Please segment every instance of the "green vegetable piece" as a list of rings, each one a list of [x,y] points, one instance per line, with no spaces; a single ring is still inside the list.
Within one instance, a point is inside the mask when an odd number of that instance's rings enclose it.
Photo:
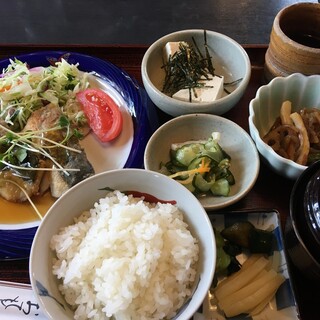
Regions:
[[[196,189],[197,190],[201,192],[208,192],[212,186],[215,182],[214,180],[210,181],[208,181],[200,174],[196,174],[194,178],[193,183]]]
[[[61,115],[63,116],[60,116],[59,120],[59,124],[62,128],[64,127],[68,127],[70,125],[70,121],[65,115]]]
[[[250,234],[255,228],[253,224],[247,221],[240,221],[232,224],[231,226],[227,227],[221,231],[221,235],[226,239],[233,243],[245,248],[249,248],[250,244]]]
[[[223,247],[225,245],[225,241],[223,237],[221,236],[220,232],[218,232],[214,227],[214,231],[216,244],[217,247]]]
[[[184,185],[190,192],[194,193],[195,191],[195,187],[193,183],[194,182],[189,182],[191,183],[185,184]]]
[[[218,132],[213,132],[211,136],[208,140],[200,140],[194,141],[190,140],[183,143],[175,143],[171,145],[170,152],[170,161],[163,165],[165,168],[161,167],[161,171],[167,175],[174,175],[174,178],[196,194],[208,194],[216,196],[228,196],[230,192],[230,186],[235,184],[235,179],[229,168],[230,168],[230,157],[217,142],[219,136]],[[180,181],[188,179],[190,180],[193,179],[192,183],[186,185],[187,181]]]
[[[225,240],[224,239],[218,231],[214,229],[215,238],[216,242],[217,253],[216,260],[216,265],[215,269],[216,273],[221,273],[225,271],[228,267],[231,261],[231,258],[229,254],[225,252],[224,248],[225,244]]]
[[[209,139],[205,144],[205,145],[206,154],[209,156],[218,163],[224,159],[224,158],[228,158],[226,156],[226,154],[218,143],[212,139]]]
[[[15,148],[14,154],[18,160],[19,162],[20,163],[21,163],[26,159],[28,154],[27,155],[27,150],[23,148],[17,148],[16,150]]]
[[[212,169],[212,171],[215,175],[216,176],[216,180],[222,179],[223,178],[227,180],[230,186],[235,184],[235,180],[234,176],[230,170],[229,168],[230,164],[229,160],[225,159],[221,161],[218,166]]]
[[[225,169],[226,171],[224,178],[227,179],[227,180],[229,184],[229,185],[233,185],[235,184],[235,180],[234,176],[230,170],[229,169]]]
[[[191,144],[185,145],[175,151],[175,160],[179,163],[184,166],[189,166],[193,159],[197,158],[199,154],[204,149],[203,144],[197,143],[193,143]]]
[[[210,166],[213,160],[206,156],[196,156],[191,162],[188,167],[188,170],[193,170],[191,169],[199,168],[202,162],[203,159],[206,165],[208,164]]]
[[[226,253],[222,247],[217,247],[217,254],[215,271],[218,273],[220,273],[226,270],[228,267],[231,261],[231,257]]]
[[[168,171],[168,175],[173,174],[182,170],[181,167],[177,166],[175,162],[171,161],[168,162],[164,165]]]
[[[255,229],[253,233],[252,231],[250,234],[249,244],[250,243],[249,249],[251,253],[264,253],[268,254],[272,252],[274,239],[274,236],[272,232],[258,229]]]
[[[261,253],[268,254],[272,251],[273,247],[274,240],[274,236],[272,232],[255,228],[253,224],[248,221],[241,221],[237,222],[226,228],[221,231],[221,235],[226,239],[231,242],[249,250],[252,253]]]
[[[230,186],[228,180],[224,178],[218,180],[217,179],[213,185],[212,185],[210,189],[213,195],[218,196],[228,196],[230,192]]]

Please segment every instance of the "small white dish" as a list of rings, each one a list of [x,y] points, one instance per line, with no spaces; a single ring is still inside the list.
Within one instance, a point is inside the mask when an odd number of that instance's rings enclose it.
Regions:
[[[285,158],[276,153],[270,146],[263,141],[263,137],[267,134],[277,118],[280,114],[280,110],[283,102],[287,100],[291,101],[292,105],[292,112],[297,111],[303,108],[310,108],[314,107],[320,109],[320,75],[307,76],[296,73],[286,77],[277,77],[267,84],[259,88],[254,99],[251,100],[249,106],[249,126],[250,134],[256,144],[258,151],[266,162],[276,173],[289,179],[296,180],[307,167]]]
[[[177,117],[167,122],[159,128],[151,137],[146,147],[144,157],[144,164],[146,169],[160,172],[160,164],[170,161],[170,148],[173,143],[179,143],[191,140],[206,140],[211,136],[212,132],[216,131],[221,133],[221,139],[219,143],[224,150],[231,156],[231,171],[235,178],[235,183],[231,188],[230,195],[226,197],[208,196],[200,197],[199,200],[204,208],[208,210],[214,210],[226,207],[237,202],[245,196],[251,189],[254,185],[258,176],[260,165],[259,155],[253,141],[247,132],[235,123],[225,118],[219,116],[207,114],[190,114]]]
[[[150,98],[157,107],[166,113],[174,117],[185,114],[196,113],[207,113],[220,115],[225,113],[235,106],[243,95],[249,82],[251,74],[251,66],[249,58],[242,46],[232,39],[225,35],[212,31],[206,30],[206,36],[209,53],[212,57],[213,65],[216,75],[224,76],[224,83],[230,83],[240,79],[242,80],[236,85],[225,88],[231,93],[224,92],[221,98],[210,102],[197,102],[181,101],[168,96],[162,92],[165,76],[165,72],[163,68],[163,49],[168,42],[174,42],[185,41],[192,44],[192,38],[194,38],[200,50],[204,48],[204,30],[198,29],[178,31],[164,36],[153,43],[146,52],[142,60],[141,69],[142,78],[144,86]]]

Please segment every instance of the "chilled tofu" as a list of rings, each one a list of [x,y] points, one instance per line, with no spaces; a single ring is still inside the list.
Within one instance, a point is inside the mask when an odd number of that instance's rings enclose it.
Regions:
[[[209,80],[205,80],[201,81],[204,85],[205,86],[200,88],[196,88],[193,90],[191,90],[191,101],[194,102],[209,102],[213,101],[222,97],[223,91],[223,86],[224,78],[225,77],[221,76],[222,77],[214,76],[215,77],[209,76],[213,78]],[[188,89],[182,89],[174,94],[172,97],[179,100],[184,101],[190,101],[190,97],[189,96],[190,90]],[[196,95],[194,93],[195,90]]]
[[[169,42],[165,45],[163,54],[164,56],[164,60],[167,61],[168,61],[170,55],[173,56],[179,49],[180,43],[182,43],[187,46],[188,44],[187,42],[181,41],[179,42]]]
[[[208,75],[210,79],[208,80],[204,79],[200,81],[204,86],[200,88],[196,88],[193,90],[191,90],[191,102],[210,102],[218,99],[222,97],[224,89],[224,76],[216,76]],[[178,50],[179,52],[180,42],[187,46],[189,43],[182,41],[179,42],[168,42],[165,46],[163,52],[165,61],[168,61],[169,57],[174,55]],[[179,100],[190,102],[190,89],[182,89],[174,94],[172,97]]]

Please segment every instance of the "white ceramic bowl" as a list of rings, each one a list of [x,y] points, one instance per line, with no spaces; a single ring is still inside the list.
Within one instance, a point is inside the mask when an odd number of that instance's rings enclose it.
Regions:
[[[308,108],[315,107],[320,108],[320,75],[306,76],[296,73],[286,77],[277,77],[267,84],[259,88],[254,99],[250,101],[249,108],[249,127],[251,135],[256,144],[258,150],[268,165],[276,172],[280,175],[293,180],[297,179],[300,175],[307,167],[296,163],[277,154],[270,146],[265,143],[262,139],[272,126],[279,115],[281,106],[284,101],[291,100],[293,111],[297,111],[303,108]]]
[[[202,303],[210,287],[214,274],[216,255],[215,239],[212,226],[206,212],[195,197],[177,182],[163,175],[154,172],[141,169],[118,169],[99,174],[81,182],[60,197],[50,209],[41,223],[35,235],[30,254],[30,279],[34,293],[44,314],[50,319],[73,319],[73,313],[66,303],[58,288],[59,283],[52,273],[52,264],[53,254],[48,245],[53,235],[58,233],[59,229],[73,223],[73,219],[85,210],[91,208],[95,202],[107,193],[100,188],[108,187],[122,191],[130,190],[146,192],[162,200],[176,200],[178,206],[184,213],[184,217],[189,226],[191,231],[199,240],[200,249],[199,268],[199,281],[194,293],[190,302],[182,312],[177,319],[190,319]]]
[[[225,113],[235,106],[243,95],[250,79],[251,71],[251,66],[249,58],[242,46],[232,39],[222,34],[212,31],[206,31],[208,47],[213,59],[213,64],[216,74],[225,76],[225,82],[231,82],[242,78],[242,81],[236,86],[227,88],[233,92],[226,94],[221,98],[209,103],[184,102],[170,97],[162,92],[162,88],[165,77],[165,72],[163,68],[163,49],[167,42],[172,42],[185,41],[192,43],[193,36],[199,48],[203,48],[204,40],[204,30],[195,29],[179,31],[166,35],[154,42],[147,50],[143,58],[141,68],[142,78],[144,86],[150,98],[156,106],[166,113],[172,116],[176,116],[193,113],[208,113],[220,115]]]
[[[144,157],[144,165],[146,169],[160,172],[160,162],[165,163],[170,160],[170,156],[169,151],[172,144],[184,142],[191,140],[205,140],[209,138],[214,130],[221,133],[221,139],[219,143],[224,150],[231,156],[231,171],[235,178],[235,184],[231,186],[230,195],[226,197],[208,196],[200,197],[199,200],[205,209],[210,210],[220,209],[235,203],[244,197],[251,189],[255,183],[259,172],[260,166],[259,156],[253,141],[247,132],[235,123],[225,118],[219,116],[207,114],[191,114],[177,117],[167,122],[155,131],[149,140],[146,147]]]

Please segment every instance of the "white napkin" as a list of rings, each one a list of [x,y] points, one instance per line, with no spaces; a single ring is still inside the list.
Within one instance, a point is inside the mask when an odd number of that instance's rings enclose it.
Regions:
[[[3,320],[35,319],[41,320],[45,320],[46,318],[41,311],[32,290],[31,285],[25,284],[2,281],[0,281],[0,319]]]

